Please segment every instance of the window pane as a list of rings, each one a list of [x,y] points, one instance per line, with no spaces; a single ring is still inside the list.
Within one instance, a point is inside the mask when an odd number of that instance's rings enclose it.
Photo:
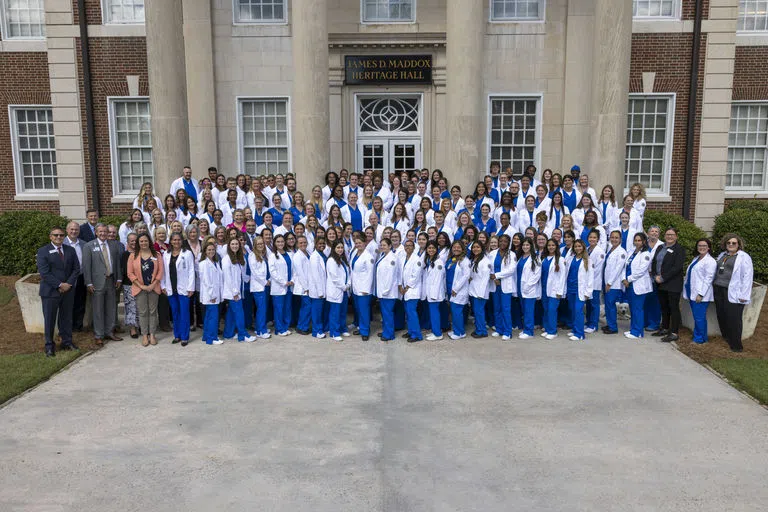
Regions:
[[[4,25],[2,28],[2,34],[4,39],[45,39],[45,18],[43,1],[35,0],[0,0],[0,6],[4,8],[3,17]]]
[[[737,30],[748,32],[763,32],[768,31],[768,0],[740,0],[739,2],[737,26]]]
[[[726,187],[737,189],[763,189],[765,185],[766,160],[768,162],[768,104],[740,104],[732,105],[729,138],[728,160],[726,172]]]
[[[113,162],[113,168],[117,177],[118,193],[131,194],[137,193],[142,183],[154,181],[151,134],[151,120],[148,100],[118,100],[113,103],[114,120],[112,124],[114,132],[112,140],[116,143],[115,153],[117,162]]]
[[[625,167],[625,185],[628,189],[634,183],[642,183],[650,192],[664,193],[665,176],[670,171],[667,167],[668,153],[672,149],[668,145],[667,117],[673,114],[669,110],[671,106],[670,98],[658,97],[645,97],[634,95],[629,98],[627,125]],[[636,7],[643,2],[635,2]]]
[[[145,0],[107,0],[108,4],[107,18],[109,23],[144,23],[144,8]]]
[[[287,100],[281,99],[266,99],[264,100],[242,100],[241,105],[240,124],[242,148],[242,159],[244,172],[252,175],[273,172],[289,172],[289,149]]]
[[[413,21],[413,4],[415,0],[362,0],[363,21],[368,22],[404,22]]]
[[[285,21],[285,0],[233,0],[237,21],[245,23],[250,22],[280,22]]]
[[[675,0],[633,0],[633,15],[636,17],[670,17],[675,16]]]
[[[492,160],[499,160],[502,168],[511,167],[518,176],[528,165],[535,164],[537,121],[536,117],[537,105],[535,99],[504,98],[492,98],[490,105],[490,137],[491,141],[489,151]]]
[[[47,191],[56,190],[57,182],[57,176],[55,146],[53,134],[53,121],[50,109],[18,107],[13,109],[13,117],[15,124],[16,171],[19,175],[23,191]]]
[[[516,20],[520,19],[535,20],[540,19],[543,12],[543,0],[492,0],[491,7],[491,19],[500,21],[505,20]]]

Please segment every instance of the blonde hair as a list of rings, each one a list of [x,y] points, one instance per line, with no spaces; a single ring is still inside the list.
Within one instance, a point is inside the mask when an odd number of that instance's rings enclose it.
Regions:
[[[638,182],[636,182],[629,188],[629,192],[630,198],[631,196],[633,200],[637,200],[638,199],[633,196],[632,195],[632,190],[636,187],[638,187],[640,191],[639,198],[640,199],[646,199],[646,191],[644,185]]]

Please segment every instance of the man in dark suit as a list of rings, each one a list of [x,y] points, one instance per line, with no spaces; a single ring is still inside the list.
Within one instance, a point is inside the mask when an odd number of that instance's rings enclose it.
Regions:
[[[96,239],[89,242],[83,247],[83,274],[88,292],[92,294],[92,313],[94,334],[96,345],[103,345],[103,339],[119,341],[123,339],[115,335],[114,331],[116,322],[116,290],[122,285],[122,272],[119,255],[120,253],[119,242],[107,238],[108,233],[106,224],[96,224]]]
[[[82,224],[79,226],[80,230],[79,235],[80,239],[86,242],[90,242],[96,238],[96,226],[98,222],[98,214],[97,210],[93,209],[89,209],[86,214],[87,218],[87,222]]]
[[[678,239],[678,232],[676,228],[669,227],[664,233],[665,244],[658,247],[654,253],[651,268],[651,275],[658,288],[657,294],[660,303],[662,318],[660,329],[652,334],[652,336],[662,337],[661,341],[669,343],[678,339],[678,330],[681,322],[680,305],[680,298],[683,288],[683,278],[685,259],[685,249],[677,243]]]
[[[246,227],[245,240],[248,247],[252,252],[253,249],[253,241],[256,235],[255,233],[257,226],[255,220],[250,219],[246,221]]]
[[[62,341],[61,346],[62,350],[77,349],[72,339],[72,321],[74,298],[74,290],[80,271],[80,267],[75,249],[63,244],[65,233],[64,228],[56,227],[49,232],[51,243],[44,246],[39,249],[36,256],[38,271],[41,277],[39,294],[41,298],[44,318],[45,344],[46,357],[55,357],[54,331],[58,318],[58,328]]]
[[[74,249],[77,255],[80,271],[74,290],[74,300],[72,326],[73,330],[78,332],[83,330],[83,325],[87,294],[82,272],[82,249],[86,242],[79,238],[80,232],[80,227],[78,223],[74,221],[70,221],[67,225],[66,230],[67,235],[64,239],[63,244]]]

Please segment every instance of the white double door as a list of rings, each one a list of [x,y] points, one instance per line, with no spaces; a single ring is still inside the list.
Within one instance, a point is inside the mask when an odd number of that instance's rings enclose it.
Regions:
[[[373,139],[357,140],[357,168],[360,173],[366,170],[377,170],[382,172],[385,179],[391,173],[420,169],[422,165],[422,152],[420,139],[388,138],[377,138]]]

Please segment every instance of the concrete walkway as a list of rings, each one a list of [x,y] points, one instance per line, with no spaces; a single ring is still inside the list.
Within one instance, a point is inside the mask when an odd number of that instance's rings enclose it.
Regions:
[[[133,340],[115,342],[0,410],[0,511],[139,511],[552,511],[765,511],[768,506],[768,412],[671,347],[654,341],[634,342],[622,338],[592,335],[585,343],[537,340],[503,343],[498,339],[384,344],[352,337],[338,343],[294,336],[247,344],[203,345],[197,340],[185,348],[164,343],[143,349]]]

